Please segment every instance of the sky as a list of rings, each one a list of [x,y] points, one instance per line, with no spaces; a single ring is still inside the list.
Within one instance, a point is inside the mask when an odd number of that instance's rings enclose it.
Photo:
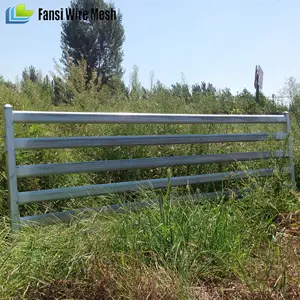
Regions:
[[[150,73],[154,73],[155,80],[159,80],[167,86],[183,80],[190,85],[203,81],[210,82],[218,88],[230,88],[233,94],[245,88],[254,93],[254,75],[255,67],[258,63],[264,71],[264,83],[262,92],[268,97],[280,90],[287,78],[293,76],[300,81],[300,0],[160,0],[114,0],[115,6],[122,12],[126,38],[123,46],[124,58],[122,65],[125,70],[124,81],[128,85],[134,64],[139,68],[139,79],[144,86],[150,87]],[[45,75],[54,70],[54,59],[59,60],[61,56],[60,40],[61,26],[60,21],[38,21],[38,8],[49,9],[57,9],[69,7],[70,0],[27,0],[23,2],[8,0],[0,0],[0,74],[6,79],[13,81],[21,77],[23,68],[33,65]],[[36,11],[27,24],[5,24],[5,12],[6,8],[25,3],[27,8]]]

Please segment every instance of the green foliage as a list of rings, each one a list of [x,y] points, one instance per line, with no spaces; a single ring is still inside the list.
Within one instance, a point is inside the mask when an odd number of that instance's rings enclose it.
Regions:
[[[0,75],[0,86],[4,86],[10,89],[15,90],[16,90],[16,85],[14,84],[10,81],[6,81],[3,76]]]
[[[131,288],[135,273],[140,267],[149,282],[151,276],[150,270],[156,273],[155,285],[150,292],[168,283],[168,277],[179,277],[181,289],[177,289],[173,281],[169,282],[174,289],[166,293],[175,294],[175,299],[181,295],[183,299],[190,299],[189,287],[198,285],[199,281],[210,278],[236,280],[247,283],[250,289],[265,292],[269,290],[267,284],[262,289],[261,284],[267,283],[272,279],[270,271],[284,258],[279,252],[275,241],[277,237],[272,222],[279,212],[285,212],[295,208],[295,201],[288,196],[288,191],[284,189],[277,193],[270,192],[269,185],[260,184],[259,188],[245,195],[242,201],[236,201],[233,194],[228,201],[220,199],[214,202],[203,199],[200,204],[193,204],[189,195],[181,196],[169,189],[160,195],[141,193],[140,197],[147,200],[150,196],[159,197],[160,204],[140,211],[117,215],[93,215],[88,219],[76,219],[69,224],[59,224],[42,228],[24,228],[14,240],[8,238],[8,227],[4,227],[0,233],[0,295],[1,299],[22,297],[28,299],[39,299],[48,290],[47,286],[53,282],[51,296],[63,295],[68,299],[72,290],[72,283],[92,284],[101,283],[101,295],[116,293],[116,298],[145,299],[145,295],[137,297],[133,293],[138,289],[135,285]],[[262,282],[253,276],[253,270],[258,266],[264,270]],[[56,290],[56,286],[63,281],[69,284],[69,289]],[[268,253],[268,257],[260,256],[261,249]],[[92,296],[91,292],[85,291],[85,299]],[[141,277],[139,277],[139,285],[143,285]],[[162,275],[159,270],[164,270]],[[285,284],[280,290],[284,290]],[[250,267],[252,272],[247,271]]]
[[[96,72],[96,83],[101,85],[107,83],[115,75],[121,76],[123,72],[121,65],[123,57],[122,46],[125,39],[124,30],[122,23],[122,15],[119,10],[115,20],[96,20],[89,17],[88,21],[83,20],[79,21],[65,20],[62,25],[61,47],[63,51],[63,55],[62,60],[66,67],[68,73],[68,65],[73,64],[77,65],[83,58],[87,63],[87,72],[86,85],[92,80],[93,72]],[[71,2],[70,8],[76,8],[89,11],[93,8],[108,10],[115,9],[114,4],[110,3],[109,4],[102,0],[76,0]]]
[[[21,215],[38,214],[61,210],[135,201],[144,201],[150,204],[152,199],[158,199],[158,204],[137,212],[120,215],[96,215],[86,219],[76,219],[69,224],[59,224],[43,228],[26,228],[16,237],[9,236],[5,155],[1,139],[0,172],[0,214],[2,221],[0,232],[0,299],[7,299],[47,299],[47,295],[42,296],[46,287],[59,281],[88,283],[105,282],[101,290],[114,295],[114,299],[145,299],[156,289],[160,288],[159,296],[171,286],[169,294],[188,299],[188,287],[197,285],[199,280],[207,278],[237,278],[255,289],[261,284],[248,270],[256,259],[265,270],[264,277],[265,283],[270,281],[269,269],[274,266],[278,251],[273,221],[277,215],[299,208],[299,201],[290,195],[286,186],[287,178],[279,174],[267,179],[227,182],[164,190],[160,192],[146,191],[101,197],[48,202],[22,206]],[[11,104],[15,110],[179,113],[274,113],[286,110],[285,106],[277,104],[261,95],[261,103],[256,103],[254,96],[246,90],[234,96],[228,89],[218,90],[210,84],[195,84],[190,88],[186,82],[177,83],[169,88],[152,78],[151,88],[147,90],[141,84],[138,77],[138,68],[134,66],[130,88],[126,87],[119,76],[112,77],[111,81],[100,89],[94,79],[86,86],[86,79],[89,75],[87,63],[82,59],[76,66],[71,64],[66,75],[59,66],[51,84],[48,77],[39,77],[35,71],[27,72],[20,92],[5,83],[4,79],[0,79],[0,105]],[[220,144],[124,147],[18,151],[16,156],[18,165],[42,164],[100,160],[112,160],[145,157],[151,157],[273,150],[284,147],[284,143],[279,144],[270,141],[255,143],[236,143]],[[180,166],[174,166],[170,169],[156,168],[130,171],[72,174],[34,178],[19,179],[19,191],[47,189],[62,187],[175,176],[180,176],[278,166],[284,162],[275,160],[239,163]],[[88,136],[135,135],[156,134],[266,132],[270,130],[269,125],[150,125],[90,124],[86,125],[28,124],[22,125],[16,124],[15,137]],[[238,201],[233,193],[229,199],[208,200],[192,197],[192,192],[208,192],[219,190],[246,189],[253,186],[257,187]],[[138,297],[132,281],[141,282],[144,275],[149,283],[152,273],[156,274],[155,287]],[[295,138],[293,147],[296,166],[297,181],[300,182],[300,140]],[[294,114],[292,121],[293,136],[297,134],[298,124]],[[175,283],[166,278],[178,278],[179,284]],[[262,249],[268,252],[268,257],[261,253]],[[272,126],[273,130],[283,130]],[[3,133],[3,120],[0,129]]]
[[[216,92],[216,88],[210,83],[206,84],[205,82],[201,82],[201,85],[197,84],[194,84],[192,87],[192,92],[193,94],[210,95],[214,95]]]
[[[131,99],[137,100],[141,99],[142,95],[142,86],[139,80],[138,73],[138,67],[136,66],[134,66],[130,78],[130,90],[129,94]]]
[[[25,68],[22,73],[22,81],[25,82],[28,80],[31,80],[32,82],[42,84],[42,77],[41,73],[37,71],[35,67],[31,65],[29,68]]]

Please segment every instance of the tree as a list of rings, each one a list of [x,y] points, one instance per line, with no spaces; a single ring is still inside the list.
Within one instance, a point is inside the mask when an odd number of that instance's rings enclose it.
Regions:
[[[179,97],[188,103],[190,100],[191,95],[190,93],[188,84],[184,83],[179,83],[177,82],[176,84],[172,84],[171,87],[173,95]]]
[[[62,60],[63,64],[68,68],[69,64],[77,65],[82,59],[86,60],[88,76],[86,84],[93,78],[93,72],[96,72],[96,83],[105,84],[114,76],[123,76],[123,70],[121,66],[123,59],[122,45],[125,39],[125,32],[122,23],[122,15],[120,11],[116,12],[115,7],[113,3],[108,4],[102,0],[73,0],[70,5],[70,9],[84,10],[90,12],[94,9],[102,10],[106,10],[110,12],[110,16],[116,20],[98,20],[92,17],[91,12],[88,16],[88,20],[67,20],[62,22],[61,43],[61,47],[63,51]]]
[[[295,98],[300,95],[300,83],[298,83],[294,77],[290,77],[285,81],[284,86],[279,92],[278,94],[279,98],[281,98],[283,103],[286,104],[288,104],[293,107]]]
[[[38,84],[42,83],[42,76],[41,72],[38,71],[35,67],[31,65],[29,68],[25,68],[22,73],[22,82],[24,83],[27,81],[25,80],[30,80],[35,83],[39,83]]]
[[[132,98],[139,99],[141,95],[142,91],[142,86],[140,81],[139,80],[139,71],[137,66],[135,65],[134,64],[132,73],[130,75],[130,95]]]
[[[10,81],[6,81],[3,76],[0,75],[0,87],[1,85],[6,87],[15,91],[17,90],[17,88],[16,84],[15,84]]]
[[[206,84],[206,83],[202,81],[201,84],[202,85],[196,84],[195,83],[192,87],[192,92],[193,96],[194,94],[211,95],[215,95],[216,91],[216,88],[210,83]]]
[[[69,104],[72,100],[73,96],[71,92],[66,83],[65,83],[61,77],[53,75],[52,87],[53,89],[52,98],[52,102],[54,105]]]

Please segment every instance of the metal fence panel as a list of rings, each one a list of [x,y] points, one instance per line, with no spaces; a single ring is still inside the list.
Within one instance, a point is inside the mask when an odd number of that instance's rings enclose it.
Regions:
[[[282,171],[290,173],[293,184],[295,187],[295,175],[292,151],[292,146],[290,116],[287,112],[281,115],[216,115],[182,114],[120,113],[94,113],[60,112],[14,111],[8,103],[4,108],[5,144],[10,213],[12,228],[15,232],[20,229],[20,224],[32,221],[49,224],[57,220],[66,221],[78,213],[68,212],[58,212],[50,215],[30,216],[20,217],[19,205],[49,200],[55,200],[91,196],[96,196],[122,192],[153,188],[158,189],[167,187],[168,185],[175,186],[223,181],[229,179],[242,179],[251,176],[271,176],[275,170],[271,168],[257,170],[228,172],[175,177],[144,180],[62,188],[34,191],[18,192],[17,178],[43,176],[54,174],[111,171],[129,169],[154,168],[181,165],[202,164],[288,157],[290,166]],[[142,145],[198,144],[207,143],[242,142],[254,142],[271,140],[278,141],[287,139],[288,143],[288,151],[278,150],[274,153],[269,151],[181,156],[150,158],[144,158],[104,161],[70,163],[64,164],[16,165],[15,150],[27,149],[29,150],[89,147],[135,146]],[[283,132],[270,133],[266,132],[254,133],[226,134],[194,134],[134,136],[91,137],[14,138],[14,123],[37,123],[86,124],[90,123],[109,124],[242,124],[256,124],[261,123],[284,124]],[[119,209],[117,204],[110,208]],[[95,210],[91,208],[84,211]],[[139,205],[132,203],[131,206]]]

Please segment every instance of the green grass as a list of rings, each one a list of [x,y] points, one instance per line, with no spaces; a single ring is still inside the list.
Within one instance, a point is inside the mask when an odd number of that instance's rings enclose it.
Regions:
[[[214,299],[226,295],[226,289],[233,283],[240,293],[235,299],[252,299],[274,299],[282,297],[289,299],[291,293],[299,291],[300,278],[295,270],[300,262],[299,254],[291,254],[292,245],[280,244],[276,222],[277,217],[300,209],[299,196],[291,194],[287,186],[289,179],[278,172],[270,178],[250,179],[233,182],[199,185],[195,187],[170,188],[160,191],[146,191],[101,197],[48,202],[21,207],[21,215],[30,215],[60,210],[133,201],[145,201],[151,203],[151,199],[158,199],[158,204],[149,208],[123,214],[95,214],[86,219],[76,218],[69,224],[60,224],[44,227],[29,227],[14,235],[10,234],[8,215],[4,150],[0,158],[0,214],[2,221],[0,228],[0,299]],[[25,93],[17,93],[0,85],[0,104],[10,103],[15,110],[118,111],[172,113],[223,113],[223,108],[214,97],[204,96],[189,104],[182,99],[166,92],[153,92],[150,101],[123,98],[121,94],[111,95],[105,90],[98,93],[86,92],[76,95],[73,104],[59,107],[52,105],[50,97],[42,93],[38,87],[29,82]],[[61,150],[25,151],[17,153],[17,164],[52,163],[162,156],[276,150],[285,147],[284,143],[267,142],[261,143],[234,143],[190,146],[190,145],[100,148]],[[16,125],[16,137],[107,135],[126,135],[200,133],[223,133],[281,131],[281,127],[262,125],[128,125],[35,125]],[[19,180],[19,191],[164,177],[170,176],[168,168],[142,170],[64,175]],[[279,166],[285,161],[271,160],[240,163],[173,167],[171,171],[173,176],[179,176]],[[190,195],[194,192],[209,192],[217,190],[247,189],[253,185],[257,187],[239,199],[232,194],[228,199],[203,199],[194,204]],[[252,99],[238,102],[233,99],[226,109],[232,107],[231,113],[244,113]],[[299,183],[299,141],[295,138],[294,147],[297,181]],[[297,137],[296,123],[293,118],[293,133]],[[207,289],[206,297],[202,292]],[[276,110],[284,109],[276,106]]]
[[[81,285],[93,284],[93,288],[97,288],[98,281],[109,283],[102,286],[106,294],[113,293],[117,299],[144,299],[145,293],[164,293],[163,285],[169,285],[169,294],[164,297],[169,300],[173,292],[177,298],[187,299],[192,297],[188,287],[197,285],[200,281],[208,278],[233,280],[237,278],[249,288],[267,291],[268,287],[261,287],[246,270],[262,249],[273,252],[269,255],[276,255],[277,248],[273,241],[274,237],[273,221],[280,211],[284,213],[296,208],[297,203],[285,190],[271,191],[261,183],[261,187],[244,196],[243,199],[237,200],[232,197],[215,201],[204,200],[197,204],[192,204],[188,194],[184,197],[168,191],[161,195],[156,195],[160,200],[160,205],[155,205],[151,208],[125,214],[117,214],[95,215],[87,219],[75,219],[69,224],[61,224],[45,227],[26,228],[13,238],[9,236],[8,226],[1,231],[0,264],[1,299],[12,297],[19,297],[23,294],[26,299],[33,299],[49,292],[47,285],[63,281],[70,281],[77,288]],[[144,283],[143,289],[147,289],[138,298],[134,298],[137,282],[129,282],[137,276],[153,276],[163,270],[163,274],[157,274],[154,291]],[[266,268],[273,265],[272,259],[261,258]],[[264,278],[267,282],[271,275],[265,272]],[[89,289],[88,296],[95,291]],[[150,197],[145,192],[145,198]]]

